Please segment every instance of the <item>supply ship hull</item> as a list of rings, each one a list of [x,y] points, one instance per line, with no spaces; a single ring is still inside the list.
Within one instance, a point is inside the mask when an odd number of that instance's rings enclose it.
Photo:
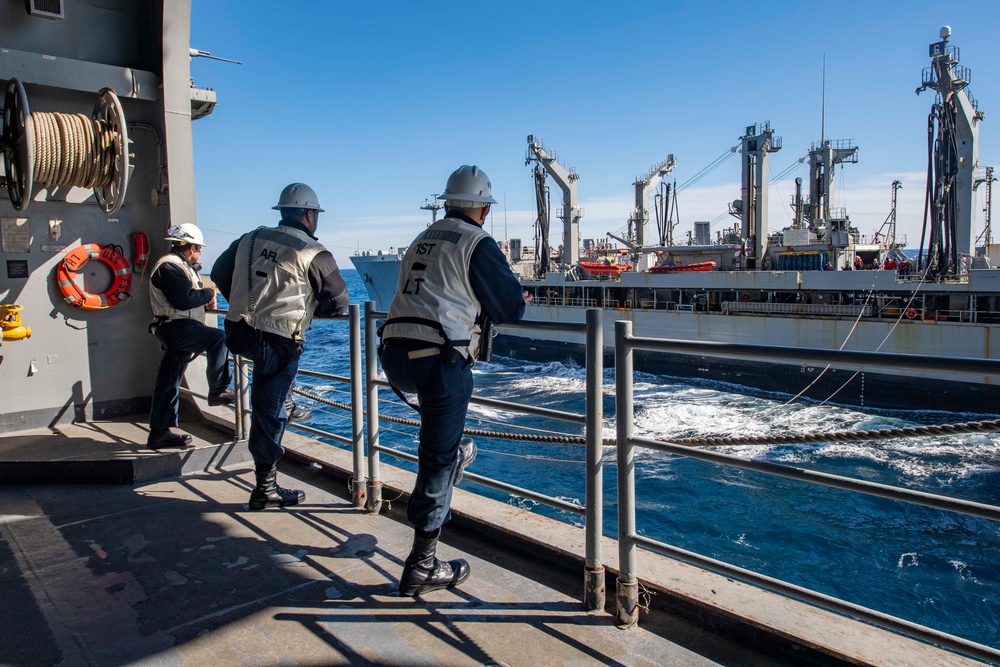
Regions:
[[[529,283],[524,286],[537,294],[525,317],[542,322],[584,322],[586,309],[598,303],[613,304],[605,307],[604,343],[613,343],[615,320],[631,320],[636,337],[836,350],[875,351],[937,358],[960,357],[995,359],[1000,355],[1000,323],[966,321],[976,313],[968,308],[944,312],[915,309],[915,319],[908,319],[903,306],[911,289],[888,272],[779,272],[694,275],[626,274],[615,288],[596,281]],[[710,380],[838,403],[891,408],[915,408],[992,413],[997,411],[998,389],[989,375],[964,375],[877,369],[855,370],[785,364],[750,358],[735,359],[656,352],[637,353],[636,369],[681,378]],[[582,335],[539,330],[526,337],[516,330],[500,332],[494,350],[533,359],[571,356],[582,360]],[[934,297],[953,305],[995,302],[1000,271],[974,271],[968,284],[954,287]],[[849,294],[865,294],[874,279],[880,284],[881,299],[872,303],[846,303]],[[771,301],[743,301],[744,296],[770,294]]]

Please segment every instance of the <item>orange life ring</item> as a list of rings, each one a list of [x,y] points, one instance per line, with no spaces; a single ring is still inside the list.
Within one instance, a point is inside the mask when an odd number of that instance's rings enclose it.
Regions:
[[[905,310],[904,314],[907,319],[916,319],[918,315],[917,309],[909,308]]]
[[[132,280],[131,270],[126,259],[116,246],[110,245],[103,246],[94,243],[81,245],[67,253],[63,260],[57,267],[56,275],[60,291],[65,301],[75,307],[89,310],[106,308],[116,306],[129,296]],[[103,294],[92,294],[81,289],[75,281],[77,273],[87,261],[97,259],[107,264],[113,273],[112,283]]]

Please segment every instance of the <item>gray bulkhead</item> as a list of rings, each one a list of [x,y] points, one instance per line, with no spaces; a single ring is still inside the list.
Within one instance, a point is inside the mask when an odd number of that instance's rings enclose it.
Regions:
[[[35,183],[25,210],[17,212],[5,188],[0,189],[0,217],[5,225],[0,274],[0,302],[22,305],[21,318],[33,333],[29,339],[3,342],[0,351],[0,378],[4,384],[0,401],[0,432],[147,412],[161,349],[147,328],[151,318],[147,277],[154,260],[169,249],[164,235],[168,225],[195,221],[189,52],[190,0],[163,2],[116,0],[63,2],[64,18],[52,20],[29,15],[23,0],[0,0],[0,83],[5,91],[13,76],[23,84],[31,112],[93,115],[100,90],[108,86],[118,94],[126,122],[131,168],[121,209],[106,215],[91,189]],[[67,252],[83,243],[119,246],[133,269],[131,299],[105,310],[81,310],[63,301],[54,273]],[[111,272],[106,265],[93,259],[82,267],[77,282],[86,292],[101,293],[110,285]],[[151,243],[146,271],[135,271],[132,234],[145,231]],[[188,371],[194,381],[204,374]],[[150,194],[157,189],[156,206]]]

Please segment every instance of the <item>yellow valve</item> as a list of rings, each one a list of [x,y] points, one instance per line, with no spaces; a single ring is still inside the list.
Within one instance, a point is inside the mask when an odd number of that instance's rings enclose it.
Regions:
[[[23,325],[21,319],[19,312],[23,307],[19,305],[11,304],[0,304],[0,329],[2,329],[2,338],[4,341],[11,340],[22,340],[31,336],[31,328]]]

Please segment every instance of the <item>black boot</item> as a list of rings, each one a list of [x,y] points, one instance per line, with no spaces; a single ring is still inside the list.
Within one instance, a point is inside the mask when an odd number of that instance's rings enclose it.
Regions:
[[[281,507],[295,505],[305,500],[305,491],[285,489],[279,486],[276,481],[277,469],[277,464],[269,465],[255,465],[256,488],[252,491],[249,502],[249,510],[260,510],[270,507]]]
[[[444,562],[435,557],[436,546],[441,532],[440,528],[432,532],[416,531],[411,552],[404,563],[399,589],[401,595],[415,597],[431,591],[453,587],[465,581],[471,575],[471,568],[466,560],[460,559]]]

